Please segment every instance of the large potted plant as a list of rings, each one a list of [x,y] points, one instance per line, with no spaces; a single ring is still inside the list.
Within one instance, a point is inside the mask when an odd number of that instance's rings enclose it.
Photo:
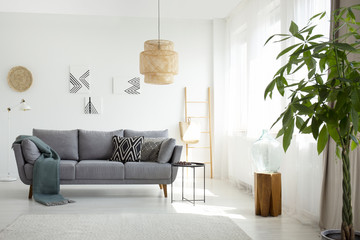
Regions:
[[[288,34],[275,34],[268,39],[265,44],[275,37],[281,38],[276,42],[295,39],[295,43],[280,52],[276,58],[289,54],[286,63],[275,74],[265,91],[264,98],[271,97],[275,87],[283,97],[285,93],[289,98],[288,104],[285,110],[276,121],[273,126],[278,122],[282,120],[282,126],[276,137],[283,136],[283,147],[286,152],[290,144],[295,126],[300,133],[311,134],[317,141],[317,150],[319,154],[323,151],[330,137],[334,140],[337,146],[337,156],[342,160],[343,174],[342,186],[343,192],[341,240],[354,240],[355,236],[351,198],[350,171],[350,162],[349,157],[350,151],[355,149],[359,144],[360,88],[360,64],[359,60],[360,48],[360,23],[356,16],[360,9],[360,3],[351,7],[337,9],[331,17],[334,27],[332,31],[330,40],[324,40],[324,35],[314,34],[316,27],[312,22],[323,18],[325,13],[318,14],[310,19],[308,25],[300,29],[295,22],[291,22]],[[295,75],[299,75],[301,69],[306,69],[300,79],[302,80],[291,81]],[[356,240],[360,236],[356,232]],[[324,237],[322,239],[332,239]]]

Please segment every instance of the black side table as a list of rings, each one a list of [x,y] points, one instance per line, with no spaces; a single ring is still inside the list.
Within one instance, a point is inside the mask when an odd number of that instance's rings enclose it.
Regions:
[[[175,167],[180,168],[178,167],[182,168],[182,197],[181,201],[187,201],[194,204],[194,206],[196,201],[201,201],[205,202],[205,165],[204,163],[190,162],[186,162],[186,164],[176,163],[171,164],[171,180],[173,177],[173,168]],[[186,168],[192,168],[193,170],[193,197],[192,199],[188,199],[184,197],[184,169]],[[200,168],[202,167],[204,172],[203,179],[204,184],[203,193],[203,199],[195,199],[195,170],[196,168]],[[171,203],[172,203],[176,200],[173,200],[173,181],[171,184]]]

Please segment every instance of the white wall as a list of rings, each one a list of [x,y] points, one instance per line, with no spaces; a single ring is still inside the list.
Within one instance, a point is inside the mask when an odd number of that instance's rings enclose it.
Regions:
[[[175,83],[167,86],[142,85],[143,90],[141,96],[124,96],[112,94],[112,76],[139,76],[139,55],[143,48],[144,41],[157,37],[157,19],[90,16],[0,13],[0,75],[2,80],[0,83],[0,175],[6,174],[5,164],[7,157],[7,117],[6,108],[17,103],[24,97],[34,110],[27,112],[12,111],[11,142],[18,134],[31,134],[33,128],[56,129],[72,129],[79,128],[97,130],[111,130],[123,128],[142,130],[169,129],[170,137],[175,137],[180,145],[178,122],[184,120],[184,86],[189,88],[189,97],[204,98],[207,92],[207,87],[212,86],[212,22],[204,20],[178,20],[162,19],[161,38],[174,41],[176,50],[179,55],[179,74],[175,78]],[[92,82],[92,94],[69,94],[69,65],[86,65],[91,67]],[[31,70],[34,80],[33,85],[28,91],[21,93],[12,90],[7,83],[7,75],[9,70],[18,64]],[[84,100],[85,96],[99,96],[103,98],[103,115],[87,115],[83,113]],[[11,172],[15,176],[17,172],[12,153]]]

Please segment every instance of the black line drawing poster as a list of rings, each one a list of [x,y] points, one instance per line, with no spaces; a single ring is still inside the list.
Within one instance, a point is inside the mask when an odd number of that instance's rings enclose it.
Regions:
[[[90,69],[86,66],[70,66],[69,83],[69,92],[74,94],[79,93],[86,94],[90,93],[91,81]]]
[[[113,92],[114,94],[127,95],[140,95],[141,93],[141,88],[140,81],[141,81],[140,77],[113,77]]]
[[[102,98],[100,97],[85,97],[84,112],[86,114],[101,114],[102,110]]]

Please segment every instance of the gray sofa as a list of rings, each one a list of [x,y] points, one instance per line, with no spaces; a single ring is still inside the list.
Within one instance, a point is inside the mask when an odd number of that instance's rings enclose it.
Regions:
[[[161,153],[162,159],[162,163],[154,161],[126,162],[108,161],[113,151],[112,136],[128,137],[143,136],[146,138],[168,138],[168,130],[156,131],[146,131],[120,130],[108,132],[102,131],[92,131],[79,129],[75,130],[50,130],[34,129],[32,134],[45,142],[58,153],[61,158],[60,165],[60,184],[159,184],[160,188],[164,190],[164,196],[167,197],[167,185],[174,181],[177,172],[175,167],[173,177],[171,180],[171,164],[180,161],[182,146],[162,143],[159,154],[159,159]],[[32,177],[34,161],[31,161],[32,153],[27,147],[21,144],[14,144],[13,148],[15,155],[19,176],[21,180],[24,184],[30,185],[29,198],[32,198]]]

